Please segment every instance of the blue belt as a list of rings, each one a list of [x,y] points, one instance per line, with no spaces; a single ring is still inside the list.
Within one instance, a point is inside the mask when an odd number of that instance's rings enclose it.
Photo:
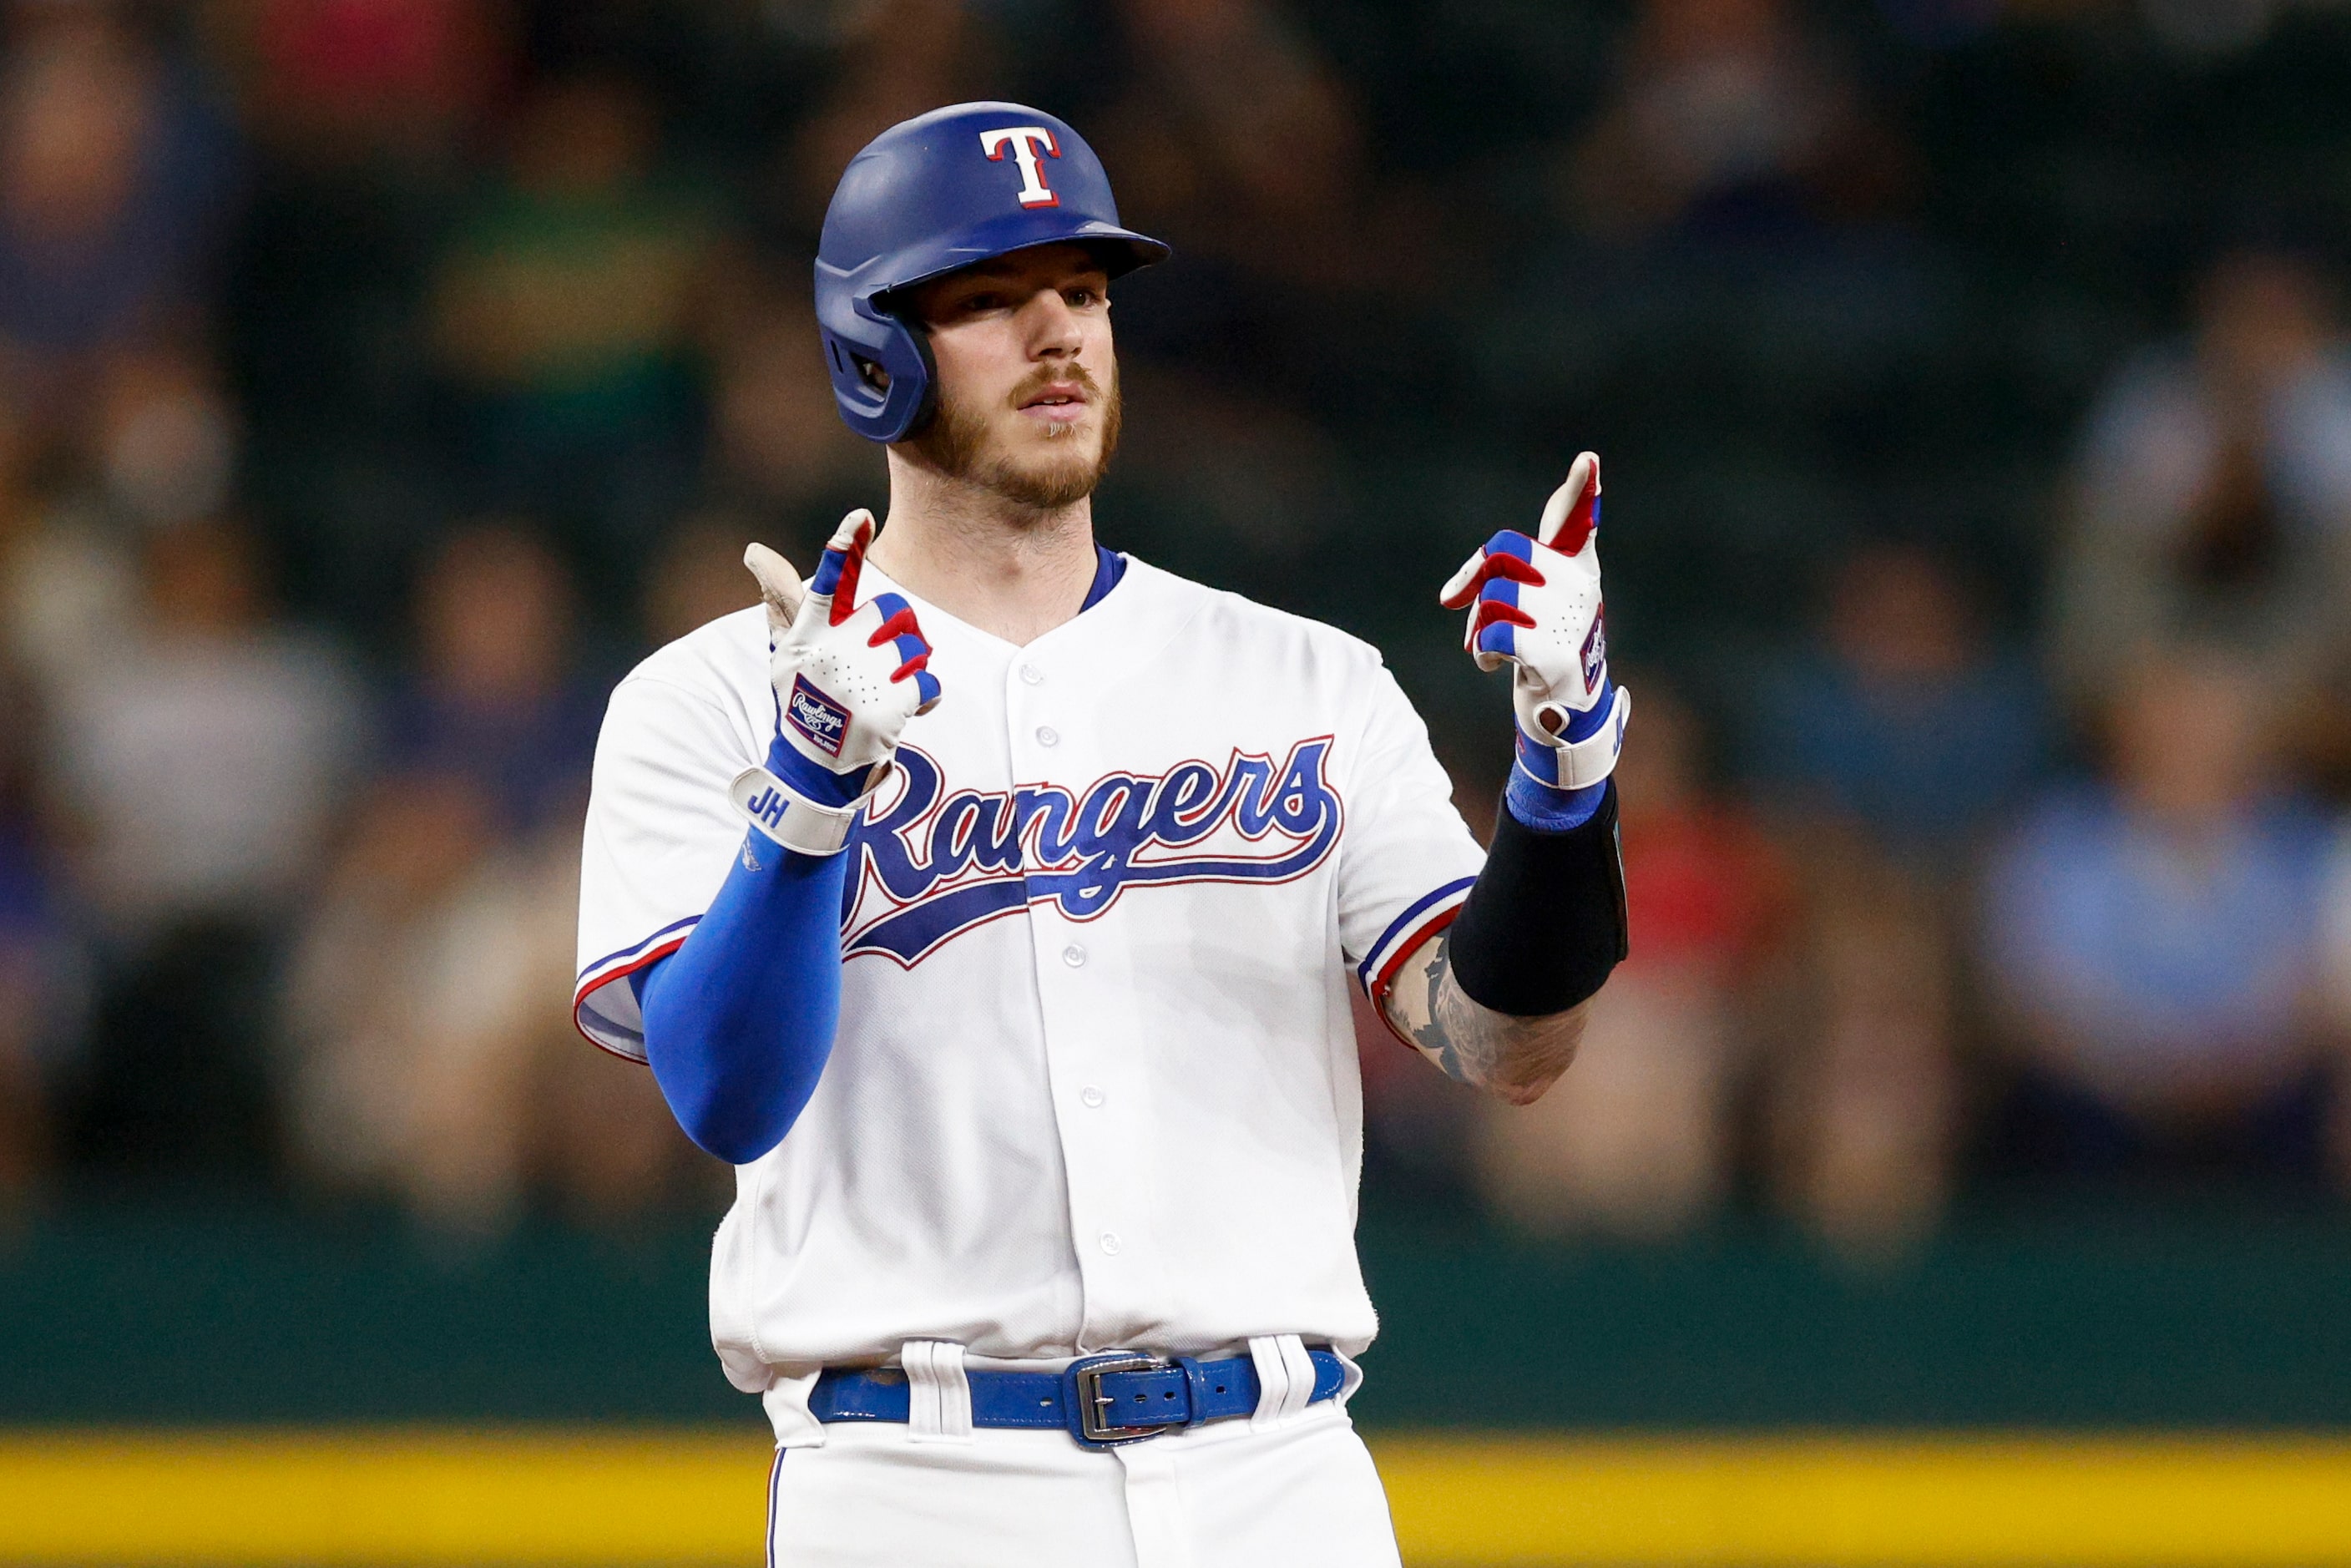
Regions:
[[[1254,1414],[1261,1386],[1251,1357],[1204,1361],[1184,1356],[1166,1358],[1122,1350],[1080,1358],[1058,1373],[967,1370],[975,1427],[1064,1429],[1084,1448],[1110,1448],[1211,1421]],[[901,1368],[869,1369],[828,1369],[820,1375],[810,1400],[810,1410],[820,1423],[909,1421],[912,1389]],[[1326,1348],[1307,1352],[1315,1372],[1309,1403],[1334,1398],[1343,1385],[1344,1364]]]

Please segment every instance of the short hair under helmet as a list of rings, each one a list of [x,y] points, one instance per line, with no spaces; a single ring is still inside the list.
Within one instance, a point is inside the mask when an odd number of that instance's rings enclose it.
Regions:
[[[828,207],[815,267],[815,300],[830,374],[843,419],[857,433],[877,442],[896,442],[914,431],[933,408],[935,374],[925,335],[893,310],[890,294],[964,267],[1030,246],[1075,241],[1096,248],[1113,277],[1166,258],[1170,246],[1121,226],[1107,176],[1093,152],[1066,123],[1040,110],[1008,102],[979,102],[946,107],[892,127],[861,151],[845,170]],[[886,390],[868,378],[867,364],[887,372]]]

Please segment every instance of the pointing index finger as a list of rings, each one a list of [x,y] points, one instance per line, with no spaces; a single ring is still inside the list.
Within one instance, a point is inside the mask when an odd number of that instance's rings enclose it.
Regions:
[[[1602,486],[1597,454],[1588,451],[1578,455],[1564,483],[1554,492],[1546,507],[1537,535],[1539,542],[1565,555],[1579,554],[1598,526]]]
[[[859,508],[848,514],[834,533],[809,586],[810,594],[825,605],[829,624],[840,625],[856,610],[856,595],[863,560],[874,535],[874,520],[870,510]]]

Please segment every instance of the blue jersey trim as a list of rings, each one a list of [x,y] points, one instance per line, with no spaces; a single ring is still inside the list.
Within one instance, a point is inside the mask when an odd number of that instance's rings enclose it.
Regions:
[[[672,923],[642,940],[599,958],[580,971],[579,979],[583,980],[597,970],[614,960],[636,955],[670,935],[700,921],[703,915],[694,915]]]
[[[1359,980],[1368,988],[1374,963],[1395,939],[1434,905],[1470,887],[1477,879],[1472,876],[1460,878],[1442,885],[1413,903],[1395,919],[1373,946],[1358,967]]]
[[[1080,612],[1092,609],[1121,581],[1128,564],[1127,558],[1097,544],[1097,569]]]

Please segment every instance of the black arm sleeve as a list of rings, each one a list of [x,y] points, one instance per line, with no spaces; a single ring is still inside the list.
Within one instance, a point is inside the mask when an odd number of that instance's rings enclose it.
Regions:
[[[1504,804],[1499,810],[1488,859],[1449,934],[1448,951],[1453,975],[1465,995],[1488,1009],[1517,1017],[1539,1017],[1563,1011],[1593,996],[1629,949],[1625,885],[1619,845],[1616,789],[1611,779],[1598,811],[1583,825],[1561,833],[1540,832],[1520,823]]]

